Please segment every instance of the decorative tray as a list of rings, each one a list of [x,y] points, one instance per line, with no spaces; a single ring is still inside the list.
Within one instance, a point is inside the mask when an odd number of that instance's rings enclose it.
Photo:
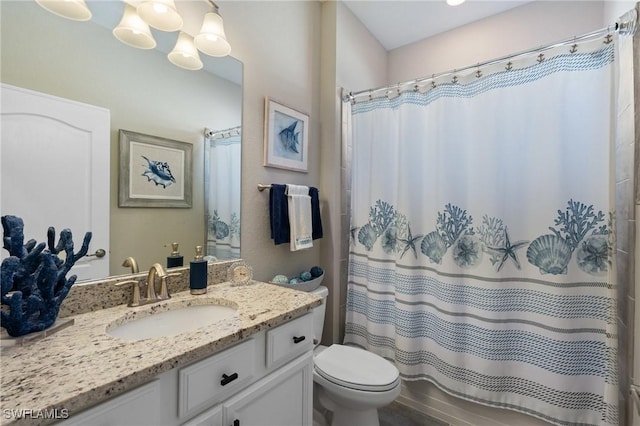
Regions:
[[[312,279],[308,281],[302,281],[295,284],[283,283],[269,282],[272,284],[293,289],[301,291],[310,292],[318,288],[322,282],[324,277],[324,273],[316,278]]]

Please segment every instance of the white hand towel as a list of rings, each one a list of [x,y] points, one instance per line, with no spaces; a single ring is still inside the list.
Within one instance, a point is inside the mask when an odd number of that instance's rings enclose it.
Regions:
[[[309,195],[309,189],[307,186],[293,185],[287,185],[286,191],[288,198],[288,208],[290,228],[290,250],[295,251],[312,247],[313,246],[312,231],[311,198]]]

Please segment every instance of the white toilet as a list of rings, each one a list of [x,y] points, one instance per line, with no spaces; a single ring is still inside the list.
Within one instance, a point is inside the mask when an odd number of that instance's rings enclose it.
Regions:
[[[323,407],[333,412],[332,426],[379,426],[377,409],[391,403],[400,393],[400,383],[399,372],[395,366],[378,355],[356,347],[334,344],[328,347],[318,345],[314,350],[314,391]],[[313,309],[313,314],[315,339],[319,342],[322,336],[328,291],[326,287],[320,286],[313,293],[323,297],[323,304]]]

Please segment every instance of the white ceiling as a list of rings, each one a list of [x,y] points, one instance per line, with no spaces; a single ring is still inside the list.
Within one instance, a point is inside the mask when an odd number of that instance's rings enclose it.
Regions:
[[[532,1],[533,0],[469,0],[458,6],[448,6],[444,0],[345,0],[344,3],[383,46],[388,51],[432,36],[452,29],[505,11]]]

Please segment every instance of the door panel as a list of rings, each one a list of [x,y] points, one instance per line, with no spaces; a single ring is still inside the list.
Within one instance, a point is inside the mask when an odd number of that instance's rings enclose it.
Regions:
[[[72,232],[76,252],[80,248],[85,232],[92,231],[89,254],[101,248],[107,253],[104,257],[86,257],[79,260],[71,271],[80,280],[100,278],[109,275],[109,206],[110,112],[105,109],[3,84],[1,90],[0,189],[0,215],[17,215],[25,221],[25,241],[32,238],[39,242],[46,242],[47,228],[54,225],[56,231],[56,242],[62,229],[69,228]],[[2,249],[1,258],[7,257],[7,251]]]

